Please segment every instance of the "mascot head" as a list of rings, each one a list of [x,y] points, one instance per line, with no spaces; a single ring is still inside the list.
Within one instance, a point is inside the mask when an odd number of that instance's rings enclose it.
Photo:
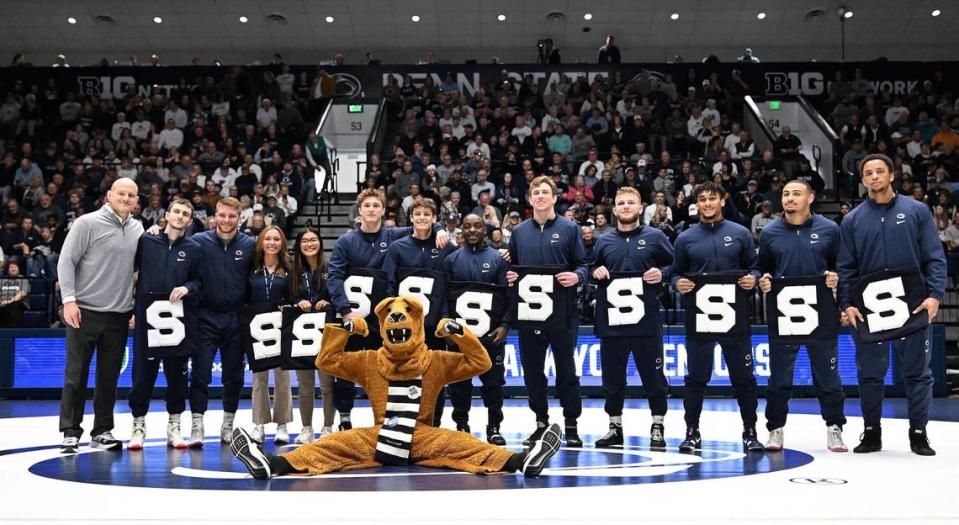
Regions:
[[[424,330],[424,315],[423,308],[419,300],[411,296],[401,296],[384,299],[374,308],[380,324],[380,333],[383,339],[383,347],[391,360],[397,361],[409,359],[426,350]]]

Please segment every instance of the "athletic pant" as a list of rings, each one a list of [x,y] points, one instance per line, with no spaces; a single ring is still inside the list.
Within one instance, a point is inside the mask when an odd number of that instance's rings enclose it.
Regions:
[[[132,313],[99,312],[81,308],[81,323],[77,330],[67,325],[66,332],[67,357],[59,413],[59,430],[67,437],[81,437],[83,433],[81,426],[84,412],[90,364],[96,347],[97,363],[95,374],[94,407],[94,421],[91,436],[96,436],[114,429],[113,413],[116,397],[116,388],[126,347],[129,320]]]
[[[924,429],[928,421],[928,413],[934,382],[930,367],[931,354],[929,343],[929,327],[907,337],[895,340],[875,343],[862,343],[858,341],[857,332],[853,330],[853,335],[856,346],[857,375],[860,389],[860,404],[866,426],[878,426],[880,422],[884,393],[884,378],[889,365],[889,343],[902,361],[901,372],[907,398],[910,428]]]
[[[233,413],[237,411],[241,392],[244,382],[244,355],[239,343],[239,335],[238,318],[235,312],[217,312],[201,308],[198,319],[198,329],[199,335],[192,361],[190,392],[190,405],[192,414],[201,414],[206,412],[209,398],[208,387],[212,380],[212,370],[213,360],[218,349],[221,355],[223,395],[223,412]]]
[[[822,416],[828,426],[837,425],[841,427],[846,423],[843,407],[845,398],[838,370],[837,339],[805,344],[811,365],[813,382],[820,405]],[[767,430],[785,427],[788,411],[788,403],[791,398],[795,363],[801,345],[792,345],[770,342],[770,375],[766,392],[767,403],[765,412]]]
[[[133,363],[133,376],[132,387],[127,397],[129,406],[133,417],[141,417],[147,414],[161,363],[162,362],[167,385],[165,397],[167,413],[172,414],[181,414],[185,409],[185,402],[188,392],[187,372],[189,356],[153,358],[147,358],[144,351],[134,352]]]
[[[525,386],[529,397],[529,405],[538,422],[548,422],[547,378],[544,372],[547,348],[552,347],[556,373],[556,390],[561,403],[566,426],[574,426],[582,411],[582,402],[580,394],[580,386],[575,364],[574,349],[578,334],[578,327],[574,322],[572,327],[566,328],[559,327],[547,330],[519,329],[520,356],[523,368]]]
[[[494,346],[487,339],[482,339],[483,345],[487,351],[493,364],[489,370],[479,376],[482,385],[480,390],[484,405],[488,410],[488,426],[499,427],[503,419],[503,404],[505,380],[505,370],[503,363],[506,343]],[[459,427],[468,424],[473,386],[472,378],[449,385],[449,389],[453,407],[453,413],[452,417]]]
[[[334,405],[337,411],[343,413],[348,413],[353,409],[357,392],[353,382],[337,377],[334,380],[333,389]],[[347,346],[346,351],[369,350],[373,350],[382,347],[382,339],[379,333],[371,331],[367,337],[361,337],[357,335],[351,336],[347,341]]]
[[[652,415],[663,416],[667,411],[667,399],[669,392],[669,386],[663,370],[663,346],[661,333],[654,336],[625,338],[617,337],[602,338],[600,344],[600,352],[602,372],[602,382],[606,399],[604,409],[609,416],[621,416],[623,411],[625,391],[627,384],[627,367],[630,354],[632,355],[646,394]]]
[[[757,420],[757,384],[754,374],[753,355],[749,336],[735,340],[728,340],[722,344],[722,353],[739,406],[744,428],[754,428]],[[685,386],[684,399],[685,419],[687,428],[698,428],[705,390],[713,372],[715,338],[710,340],[687,337],[686,343],[687,365],[688,369],[684,381]]]

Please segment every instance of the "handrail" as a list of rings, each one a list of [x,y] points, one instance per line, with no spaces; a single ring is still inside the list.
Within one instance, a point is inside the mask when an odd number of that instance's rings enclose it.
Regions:
[[[770,143],[775,143],[776,138],[769,126],[762,117],[762,115],[752,96],[747,95],[744,99],[746,106],[755,118],[759,124],[759,126]]]
[[[829,139],[835,142],[839,142],[839,137],[826,120],[822,117],[821,113],[817,110],[802,96],[796,96],[797,101],[800,105],[812,119],[819,129],[829,137]]]
[[[325,206],[328,221],[332,214],[332,205],[334,200],[338,201],[338,191],[336,177],[336,172],[338,165],[338,159],[335,158],[336,152],[336,148],[329,148],[328,153],[328,158],[330,159],[331,173],[326,173],[330,186],[330,191],[326,199],[322,198],[322,193],[323,187],[315,188],[320,194],[319,204],[316,213],[317,219],[321,215],[324,207]],[[333,96],[324,110],[322,115],[317,124],[315,132],[317,135],[321,135],[320,131],[324,126],[332,108],[335,98]]]

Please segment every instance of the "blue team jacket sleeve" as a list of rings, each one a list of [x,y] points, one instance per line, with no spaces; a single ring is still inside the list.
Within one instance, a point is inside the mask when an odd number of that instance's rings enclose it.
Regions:
[[[520,263],[518,257],[516,237],[514,231],[514,234],[510,236],[510,240],[508,244],[508,250],[510,258],[510,264],[515,265],[519,265]]]
[[[588,263],[585,250],[585,245],[578,227],[577,226],[573,251],[573,257],[571,262],[574,267],[574,272],[579,276],[579,284],[585,284],[587,280],[588,270]]]
[[[198,295],[202,288],[201,272],[200,268],[201,264],[201,258],[198,256],[193,258],[189,272],[188,280],[183,284],[187,289],[191,295]]]
[[[387,292],[389,296],[395,296],[397,293],[397,278],[396,274],[398,269],[398,261],[400,249],[398,245],[391,243],[384,258],[383,267],[382,269],[387,277]]]
[[[669,282],[670,278],[670,267],[675,258],[675,251],[665,234],[662,234],[661,239],[661,249],[657,253],[657,265],[660,269],[663,275],[663,282]]]
[[[758,279],[762,275],[758,266],[756,245],[755,238],[748,230],[745,234],[746,241],[741,256],[742,268]]]
[[[775,262],[772,256],[771,247],[767,236],[760,235],[760,238],[758,243],[757,266],[760,273],[760,276],[767,273],[774,276],[775,270]]]
[[[920,212],[919,239],[922,261],[922,271],[926,280],[928,297],[932,297],[941,300],[945,294],[945,283],[947,272],[945,253],[930,211],[927,208],[924,212]]]
[[[839,275],[838,300],[840,307],[843,311],[851,305],[850,289],[859,276],[858,262],[852,221],[848,215],[842,222],[836,266]]]
[[[669,269],[670,284],[675,290],[678,279],[681,279],[688,270],[688,261],[685,252],[685,248],[686,240],[684,236],[680,235],[677,239],[674,252],[674,256],[672,264]]]
[[[345,237],[340,237],[335,243],[328,266],[328,288],[332,304],[338,313],[345,315],[352,311],[344,290],[344,281],[346,278],[349,264],[346,252],[346,242]]]
[[[501,322],[499,326],[509,329],[512,323],[511,312],[511,294],[506,292],[504,302],[504,314]],[[498,269],[496,279],[496,284],[507,287],[506,274],[509,269],[509,265],[505,260],[501,260]],[[496,254],[501,257],[498,250],[495,250]]]

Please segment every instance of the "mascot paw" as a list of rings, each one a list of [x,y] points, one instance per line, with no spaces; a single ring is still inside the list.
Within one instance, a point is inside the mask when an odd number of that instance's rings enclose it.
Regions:
[[[357,334],[365,337],[369,334],[368,326],[364,318],[355,316],[343,322],[343,329],[352,335]]]
[[[439,321],[436,333],[437,337],[443,338],[444,337],[448,337],[454,335],[464,335],[464,329],[462,325],[452,319],[446,318]]]

